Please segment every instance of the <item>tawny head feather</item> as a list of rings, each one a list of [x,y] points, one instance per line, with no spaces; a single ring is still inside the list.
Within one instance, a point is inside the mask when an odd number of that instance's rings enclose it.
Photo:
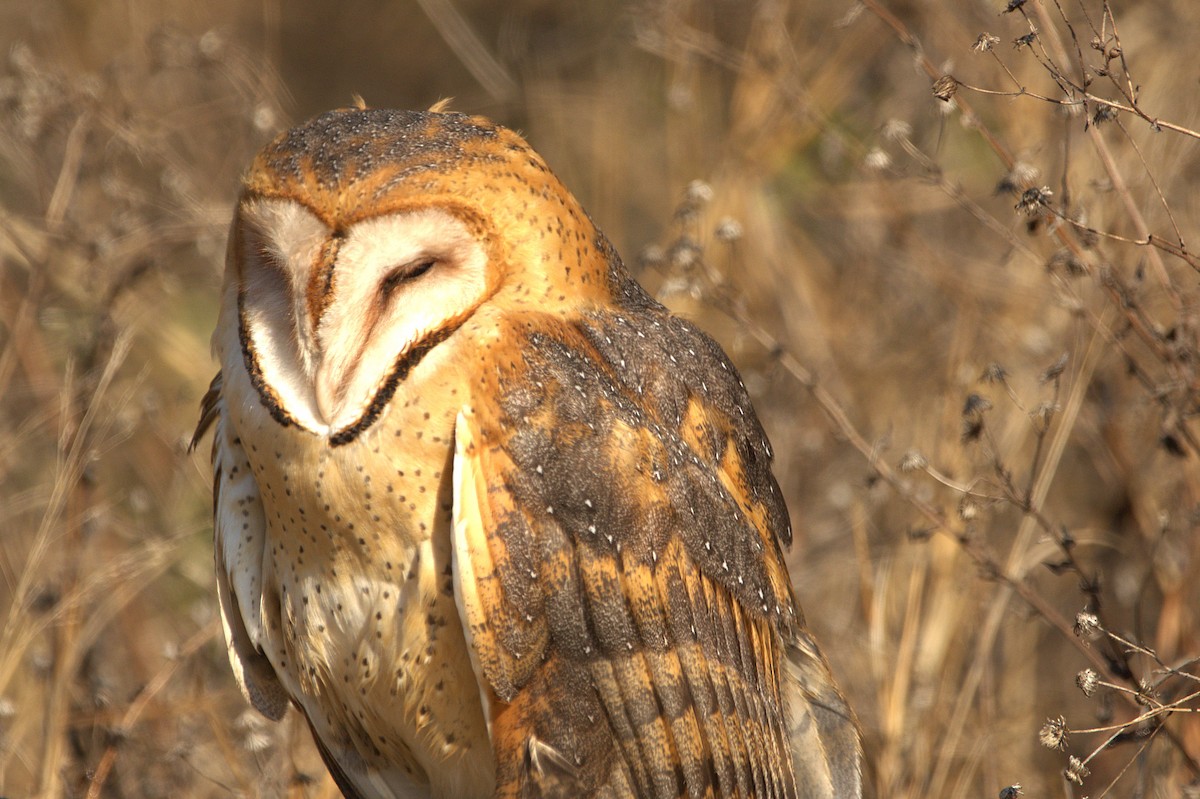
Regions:
[[[487,301],[501,308],[532,305],[542,310],[566,309],[610,299],[625,279],[618,258],[574,198],[520,135],[481,118],[452,113],[349,109],[329,112],[279,136],[257,156],[246,179],[233,228],[226,290],[238,311],[239,346],[256,389],[278,420],[329,435],[334,443],[378,416],[405,365],[405,358],[445,337]]]

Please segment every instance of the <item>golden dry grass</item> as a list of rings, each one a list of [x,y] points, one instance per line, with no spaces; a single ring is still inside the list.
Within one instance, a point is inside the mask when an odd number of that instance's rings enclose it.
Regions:
[[[525,131],[661,298],[715,333],[739,364],[778,452],[777,470],[800,530],[792,556],[799,597],[864,725],[870,786],[878,797],[1014,796],[1017,782],[1027,796],[1197,796],[1200,747],[1194,658],[1200,657],[1200,450],[1196,438],[1197,256],[1198,115],[1194,50],[1200,11],[1190,0],[1124,2],[1107,18],[1102,0],[946,3],[657,0],[640,4],[421,0],[417,3],[279,3],[13,0],[0,9],[0,692],[0,794],[7,796],[335,796],[298,720],[272,726],[248,711],[230,678],[214,612],[206,458],[184,453],[199,398],[215,367],[208,353],[227,221],[240,170],[274,131],[361,93],[371,105],[424,107],[442,96]],[[1038,731],[1058,716],[1071,732],[1062,751],[1041,746]],[[1092,78],[1087,103],[1057,104],[1077,91],[1083,64]]]

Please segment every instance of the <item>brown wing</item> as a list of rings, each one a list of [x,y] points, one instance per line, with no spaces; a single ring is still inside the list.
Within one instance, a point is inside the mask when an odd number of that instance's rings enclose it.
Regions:
[[[497,356],[457,427],[455,522],[456,587],[466,633],[476,656],[497,755],[498,796],[780,797],[857,795],[857,757],[853,755],[853,778],[830,779],[829,757],[808,751],[824,739],[789,662],[798,657],[810,696],[831,696],[856,754],[857,736],[818,652],[796,646],[802,629],[778,542],[790,539],[786,510],[769,468],[771,453],[736,373],[716,344],[689,325],[648,308],[644,313],[590,316],[573,324],[545,319],[525,330],[526,344],[520,359]],[[804,745],[808,760],[793,757],[792,737],[816,729]],[[807,772],[813,762],[825,771],[814,780]]]

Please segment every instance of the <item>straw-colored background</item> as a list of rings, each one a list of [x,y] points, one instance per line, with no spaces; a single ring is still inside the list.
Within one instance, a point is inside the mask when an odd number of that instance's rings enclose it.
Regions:
[[[1033,0],[1005,15],[1004,2],[661,0],[646,3],[458,0],[374,1],[9,0],[0,7],[0,796],[332,796],[335,792],[296,717],[274,726],[247,710],[231,679],[214,613],[206,452],[185,454],[201,393],[216,369],[208,352],[228,218],[241,168],[282,127],[361,95],[372,106],[425,107],[442,97],[524,131],[607,232],[652,291],[716,335],[738,363],[779,454],[776,469],[799,529],[791,557],[798,594],[864,727],[870,787],[878,797],[990,797],[1019,782],[1027,796],[1195,796],[1200,740],[1196,691],[1200,478],[1195,428],[1197,267],[1186,245],[1197,237],[1200,7],[1190,0],[1121,1],[1114,10],[1118,41],[1100,0]],[[1127,110],[1056,106],[1083,65],[1093,94]],[[1060,714],[1071,729],[1109,726],[1108,732],[1072,732],[1063,752],[1039,745],[1039,728]],[[934,98],[930,85],[944,72],[993,96],[961,85],[950,103]],[[1085,607],[1124,642],[1072,627]],[[1063,779],[1072,755],[1090,772],[1081,787]],[[1088,698],[1074,681],[1088,667],[1103,684]],[[998,37],[990,51],[971,50],[984,31]],[[1123,91],[1162,127],[1137,117]]]

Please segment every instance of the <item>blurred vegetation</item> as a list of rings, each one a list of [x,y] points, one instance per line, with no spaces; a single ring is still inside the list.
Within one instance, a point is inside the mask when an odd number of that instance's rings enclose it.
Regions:
[[[245,707],[226,665],[211,580],[208,459],[184,452],[213,364],[209,352],[228,219],[241,171],[261,144],[290,123],[361,96],[372,106],[425,107],[443,97],[523,131],[578,196],[653,292],[715,334],[739,364],[778,453],[776,470],[798,525],[792,567],[803,606],[863,724],[871,789],[878,797],[1200,796],[1197,659],[1200,655],[1200,447],[1196,432],[1197,240],[1197,72],[1189,44],[1200,38],[1200,7],[1189,1],[1011,0],[952,3],[652,0],[648,3],[450,0],[372,1],[11,0],[0,7],[0,795],[15,796],[335,796],[299,719],[272,726]]]

